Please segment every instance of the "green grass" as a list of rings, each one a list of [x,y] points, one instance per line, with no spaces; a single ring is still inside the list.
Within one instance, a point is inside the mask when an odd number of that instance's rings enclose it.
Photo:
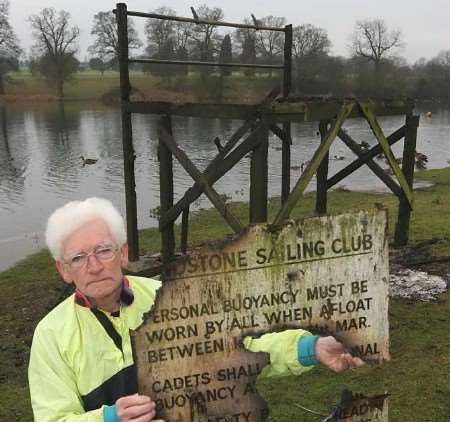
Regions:
[[[392,361],[381,365],[368,365],[360,370],[337,375],[320,367],[298,378],[285,378],[261,382],[259,388],[269,402],[272,413],[269,421],[317,421],[321,419],[304,413],[292,403],[297,403],[318,411],[327,412],[330,404],[337,401],[344,387],[366,393],[382,393],[387,390],[391,395],[389,406],[390,421],[421,421],[444,422],[449,420],[450,406],[450,293],[446,292],[437,303],[420,303],[391,299],[389,315]],[[32,333],[36,322],[58,301],[63,285],[47,252],[43,251],[28,257],[13,267],[0,273],[0,293],[3,300],[0,320],[0,421],[18,420],[25,422],[32,420],[27,384],[26,370]],[[416,191],[415,208],[411,224],[411,239],[412,243],[436,237],[450,237],[450,169],[423,171],[416,175],[422,179],[434,181],[435,186]],[[366,194],[339,190],[329,193],[329,211],[335,213],[357,208],[372,208],[375,203],[382,204],[389,209],[389,232],[392,239],[397,211],[397,201],[392,195]],[[190,242],[195,243],[204,240],[222,237],[230,233],[215,210],[203,210],[195,213],[190,222]],[[160,245],[159,234],[155,228],[140,232],[141,249],[157,251]],[[308,193],[294,211],[293,217],[313,216],[314,195]],[[232,209],[245,222],[249,210],[246,204],[232,203]],[[272,217],[280,203],[275,199],[270,202],[269,210]],[[449,249],[445,245],[436,251],[437,256],[450,255]],[[175,230],[179,236],[179,227]]]
[[[173,77],[169,84],[166,78],[162,78],[138,71],[130,71],[130,79],[132,87],[138,91],[137,95],[156,100],[183,101],[212,101],[217,99],[219,82],[218,75],[214,74],[205,81],[201,79],[198,73],[191,73],[186,77]],[[113,92],[118,99],[119,95],[119,73],[115,71],[107,71],[102,76],[100,72],[88,70],[76,73],[72,79],[64,85],[65,100],[101,100],[104,95]],[[224,79],[223,96],[223,101],[254,102],[260,98],[277,83],[275,73],[273,78],[263,75],[252,78],[248,78],[241,74],[237,73]],[[38,101],[55,99],[54,87],[48,85],[43,77],[33,75],[27,71],[20,71],[10,74],[12,82],[5,83],[5,91],[9,99],[14,100]]]

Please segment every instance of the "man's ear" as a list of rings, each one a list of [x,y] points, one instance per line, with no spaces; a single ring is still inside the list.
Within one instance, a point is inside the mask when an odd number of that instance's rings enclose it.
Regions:
[[[69,272],[65,266],[64,263],[58,260],[56,262],[56,266],[57,270],[62,277],[63,277],[65,283],[70,284],[74,283],[73,282],[73,280]]]
[[[121,261],[121,266],[124,267],[128,264],[128,244],[126,243],[122,245],[121,249],[120,247]]]

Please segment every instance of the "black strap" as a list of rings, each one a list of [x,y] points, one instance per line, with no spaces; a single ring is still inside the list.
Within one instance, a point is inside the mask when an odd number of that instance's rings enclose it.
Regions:
[[[97,308],[91,308],[92,312],[103,327],[118,349],[123,353],[122,346],[122,339],[121,337],[114,327],[112,323],[106,315]]]

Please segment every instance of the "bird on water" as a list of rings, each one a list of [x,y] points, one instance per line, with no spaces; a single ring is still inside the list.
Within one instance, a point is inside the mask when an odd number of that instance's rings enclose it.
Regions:
[[[80,156],[81,161],[82,159],[83,168],[86,165],[90,165],[95,164],[98,160],[99,159],[87,158],[83,157],[85,156]]]

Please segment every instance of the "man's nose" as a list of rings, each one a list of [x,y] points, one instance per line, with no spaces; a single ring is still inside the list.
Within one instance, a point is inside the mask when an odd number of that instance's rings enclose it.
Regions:
[[[87,255],[87,262],[86,264],[88,271],[95,272],[99,271],[99,270],[103,269],[103,265],[102,263],[97,257],[94,253]]]

